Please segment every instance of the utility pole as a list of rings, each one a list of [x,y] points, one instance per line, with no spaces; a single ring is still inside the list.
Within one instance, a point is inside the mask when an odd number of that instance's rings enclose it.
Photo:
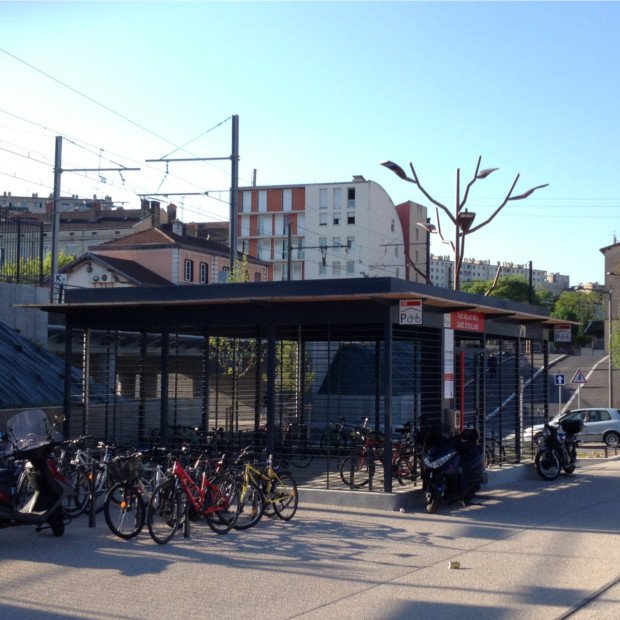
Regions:
[[[56,299],[56,283],[58,268],[60,215],[59,210],[60,192],[62,168],[62,136],[56,136],[55,143],[54,185],[53,196],[52,229],[51,271],[50,292],[50,303],[55,303]]]
[[[287,267],[288,269],[287,280],[292,280],[292,225],[290,222],[288,225],[288,238],[287,261]]]
[[[231,184],[230,207],[230,270],[233,270],[236,260],[237,255],[238,201],[238,177],[239,155],[239,115],[232,115],[232,140],[231,163]]]
[[[199,161],[231,160],[231,179],[230,198],[229,203],[230,207],[229,214],[230,219],[229,228],[230,260],[230,273],[234,268],[237,255],[237,236],[238,194],[238,185],[239,145],[239,115],[232,115],[232,140],[231,155],[222,157],[188,158],[173,158],[147,159],[146,162],[176,162]]]
[[[92,172],[115,171],[123,172],[128,171],[139,171],[141,168],[128,168],[124,167],[108,168],[96,168],[62,169],[62,136],[57,136],[55,140],[54,188],[53,193],[52,234],[51,269],[50,298],[50,303],[58,302],[57,286],[59,246],[60,212],[59,208],[61,189],[61,174],[64,172]]]

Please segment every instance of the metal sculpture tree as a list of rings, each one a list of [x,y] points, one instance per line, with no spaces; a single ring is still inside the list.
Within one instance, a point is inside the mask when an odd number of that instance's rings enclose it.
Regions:
[[[458,291],[460,282],[460,273],[464,255],[465,237],[491,222],[508,202],[525,199],[538,189],[548,186],[548,184],[539,185],[517,196],[512,195],[521,174],[517,175],[511,187],[503,201],[485,221],[472,227],[476,213],[467,210],[465,206],[471,188],[476,181],[487,177],[498,168],[489,168],[480,170],[481,160],[480,156],[473,176],[467,185],[462,200],[460,193],[460,169],[457,169],[456,182],[456,200],[454,212],[431,196],[421,184],[411,161],[409,165],[412,173],[412,178],[397,164],[389,160],[381,162],[383,166],[394,172],[398,177],[417,186],[427,199],[436,206],[437,228],[429,232],[437,233],[443,243],[449,244],[455,256],[455,266],[453,276],[453,289]],[[442,235],[439,216],[439,209],[443,210],[448,216],[455,228],[454,241],[446,240]]]

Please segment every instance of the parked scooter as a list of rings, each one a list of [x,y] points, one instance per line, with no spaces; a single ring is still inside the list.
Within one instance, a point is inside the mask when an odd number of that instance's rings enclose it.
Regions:
[[[545,423],[540,446],[535,458],[536,469],[541,478],[550,481],[555,480],[563,469],[566,474],[572,474],[576,466],[576,451],[578,444],[576,435],[583,430],[584,421],[572,419],[561,421],[561,431],[556,427]]]
[[[65,521],[64,500],[75,493],[70,483],[62,476],[51,456],[52,450],[62,436],[52,426],[45,412],[39,409],[32,409],[21,412],[8,421],[6,437],[8,448],[5,453],[5,458],[9,464],[15,461],[23,461],[32,495],[24,505],[20,506],[17,501],[15,489],[19,472],[15,467],[0,468],[0,528],[18,525],[37,525],[37,532],[47,523],[57,537],[64,533]],[[56,422],[63,420],[56,417]]]
[[[442,500],[469,503],[484,482],[485,472],[483,451],[479,443],[479,433],[474,429],[466,429],[458,435],[449,437],[443,436],[428,440],[424,453],[424,486],[427,512],[432,513],[436,512]]]

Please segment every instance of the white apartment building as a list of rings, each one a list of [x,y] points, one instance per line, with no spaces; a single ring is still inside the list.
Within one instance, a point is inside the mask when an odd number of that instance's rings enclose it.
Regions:
[[[488,281],[495,278],[498,270],[501,266],[500,277],[513,277],[517,276],[524,277],[529,283],[530,273],[530,264],[516,264],[511,262],[493,263],[489,260],[481,260],[464,258],[460,275],[460,282],[466,282],[476,280]],[[452,288],[453,280],[454,260],[449,256],[439,256],[431,255],[430,277],[433,284],[445,288]],[[532,283],[535,288],[544,288],[557,295],[570,287],[569,276],[553,273],[549,274],[545,270],[531,269]]]
[[[389,195],[379,184],[354,175],[352,182],[252,187],[239,188],[238,250],[272,263],[272,277],[273,281],[289,279],[289,264],[291,264],[291,280],[323,279],[349,277],[406,277],[403,231],[397,210]]]

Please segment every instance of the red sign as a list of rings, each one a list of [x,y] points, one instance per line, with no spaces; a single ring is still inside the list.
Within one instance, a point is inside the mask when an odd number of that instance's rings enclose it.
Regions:
[[[483,332],[484,330],[484,321],[485,317],[483,314],[479,313],[463,311],[451,312],[451,328],[457,330]]]

